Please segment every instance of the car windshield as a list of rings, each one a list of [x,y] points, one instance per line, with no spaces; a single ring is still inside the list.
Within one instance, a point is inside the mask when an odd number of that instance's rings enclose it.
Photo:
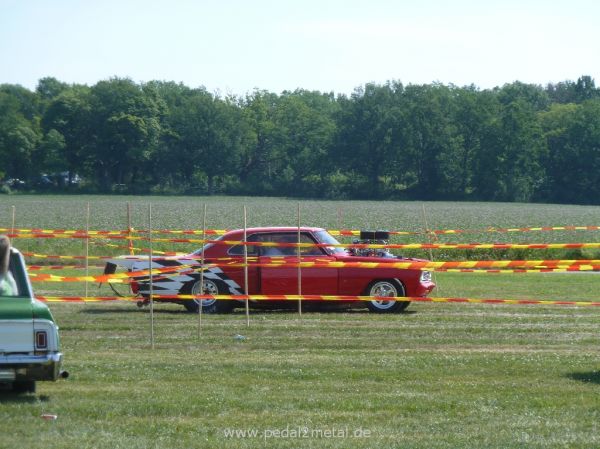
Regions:
[[[319,243],[334,245],[339,245],[340,243],[332,236],[325,230],[316,231],[315,235]],[[328,253],[333,254],[346,255],[347,253],[345,249],[341,247],[337,246],[327,246],[325,248]]]

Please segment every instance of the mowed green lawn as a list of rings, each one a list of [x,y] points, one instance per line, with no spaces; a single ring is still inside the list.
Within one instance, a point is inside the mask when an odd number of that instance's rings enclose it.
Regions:
[[[297,314],[285,312],[252,311],[249,328],[242,309],[230,315],[200,317],[185,313],[182,306],[163,304],[155,305],[155,350],[150,347],[150,313],[129,303],[50,304],[60,327],[68,379],[54,383],[39,383],[37,395],[15,396],[0,392],[0,447],[137,448],[189,447],[442,448],[475,447],[600,448],[600,308],[579,307],[412,303],[404,314],[375,316],[362,310]],[[204,201],[212,212],[209,227],[238,227],[242,204],[248,204],[250,225],[294,224],[297,201],[263,199],[109,198],[50,197],[1,197],[1,211],[10,210],[9,200],[17,202],[17,227],[78,228],[69,213],[92,201],[92,210],[104,210],[91,229],[121,229],[127,199],[135,203],[136,216],[143,223],[144,202],[152,202],[156,228],[199,228]],[[473,274],[437,273],[438,296],[559,299],[600,301],[600,276],[593,274]],[[489,226],[590,225],[600,216],[598,207],[426,203],[431,228],[479,229]],[[366,227],[419,230],[422,208],[420,203],[302,202],[300,208],[318,211],[303,223],[331,227]],[[515,241],[598,241],[598,233],[529,233],[510,237]],[[34,284],[39,294],[82,294],[82,284]],[[41,200],[64,211],[51,219],[46,209],[32,210]],[[62,241],[45,241],[42,249],[65,253]],[[15,243],[35,247],[38,241],[19,240]],[[57,414],[55,422],[42,419],[41,414]],[[492,241],[502,241],[504,236],[495,235]],[[98,293],[109,294],[104,285]],[[5,224],[9,213],[0,217]]]
[[[596,309],[525,306],[414,304],[403,314],[379,317],[365,312],[305,313],[301,319],[295,314],[275,312],[253,312],[249,328],[242,312],[224,316],[203,316],[201,335],[198,339],[198,317],[184,313],[179,305],[157,305],[155,316],[156,349],[150,349],[149,313],[130,304],[56,304],[51,307],[61,325],[63,347],[71,377],[63,382],[39,384],[37,396],[1,396],[0,413],[4,447],[63,447],[136,448],[159,447],[392,447],[439,448],[472,447],[599,447],[598,424],[600,413],[599,315]],[[368,437],[324,437],[323,431],[347,428],[349,433],[368,431]],[[274,437],[276,430],[306,428],[310,437]],[[226,431],[257,431],[256,437],[227,437]],[[58,415],[57,421],[45,421],[40,417],[44,412]]]

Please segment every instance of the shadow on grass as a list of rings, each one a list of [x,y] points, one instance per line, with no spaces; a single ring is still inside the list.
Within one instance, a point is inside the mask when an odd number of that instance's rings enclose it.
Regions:
[[[50,397],[46,395],[22,394],[18,394],[9,389],[0,389],[0,403],[16,403],[31,404],[41,402],[50,402]]]
[[[110,307],[105,308],[85,309],[79,313],[91,314],[134,313],[149,313],[149,307],[146,306],[142,309],[135,307],[130,309]],[[171,315],[188,315],[190,316],[197,315],[197,313],[190,313],[182,307],[177,308],[154,308],[154,314]],[[270,309],[250,308],[250,315],[263,314],[284,314],[297,313],[296,309]],[[352,310],[340,309],[336,310],[332,309],[316,310],[318,309],[304,309],[303,312],[310,313],[353,313],[365,314],[370,313],[366,310]],[[213,314],[221,316],[231,315],[236,316],[245,314],[244,308],[236,308],[233,312],[225,313]]]
[[[339,314],[366,315],[375,315],[367,309],[358,308],[354,309],[341,307],[337,308],[333,307],[326,307],[322,308],[316,307],[303,308],[303,313]],[[80,311],[80,313],[93,315],[119,313],[149,313],[149,307],[147,306],[140,308],[134,306],[130,308],[114,307],[109,307],[87,308]],[[260,314],[284,314],[297,313],[297,309],[275,308],[271,309],[265,308],[251,308],[249,313],[253,315]],[[153,313],[167,315],[196,315],[196,313],[190,313],[180,306],[171,308],[155,308]],[[243,308],[236,308],[233,312],[218,315],[242,315],[246,313]],[[416,314],[418,311],[410,310],[405,310],[393,315],[409,315]]]
[[[567,377],[573,380],[576,380],[581,382],[588,383],[596,384],[600,385],[600,371],[590,371],[588,372],[576,372],[567,374]]]
[[[114,307],[91,308],[87,308],[80,311],[80,313],[87,314],[96,314],[119,313],[140,313],[144,311],[134,305],[130,308]],[[161,314],[165,310],[160,310]],[[155,313],[159,311],[155,310]]]

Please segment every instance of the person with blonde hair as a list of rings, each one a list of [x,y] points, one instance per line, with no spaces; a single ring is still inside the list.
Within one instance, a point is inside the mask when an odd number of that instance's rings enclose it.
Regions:
[[[10,241],[8,237],[4,235],[0,235],[0,296],[16,296],[18,293],[15,281],[9,270],[10,256]]]

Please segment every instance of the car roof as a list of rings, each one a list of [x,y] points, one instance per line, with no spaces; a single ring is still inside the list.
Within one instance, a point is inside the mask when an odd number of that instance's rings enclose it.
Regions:
[[[21,252],[16,248],[12,246],[10,248],[11,253],[14,254],[21,254]]]
[[[253,227],[251,228],[246,228],[246,233],[253,233],[276,232],[297,232],[299,227]],[[305,227],[301,226],[300,229],[301,232],[314,232],[323,231],[323,228],[315,227]],[[243,232],[245,229],[237,229],[229,231],[224,235]]]

